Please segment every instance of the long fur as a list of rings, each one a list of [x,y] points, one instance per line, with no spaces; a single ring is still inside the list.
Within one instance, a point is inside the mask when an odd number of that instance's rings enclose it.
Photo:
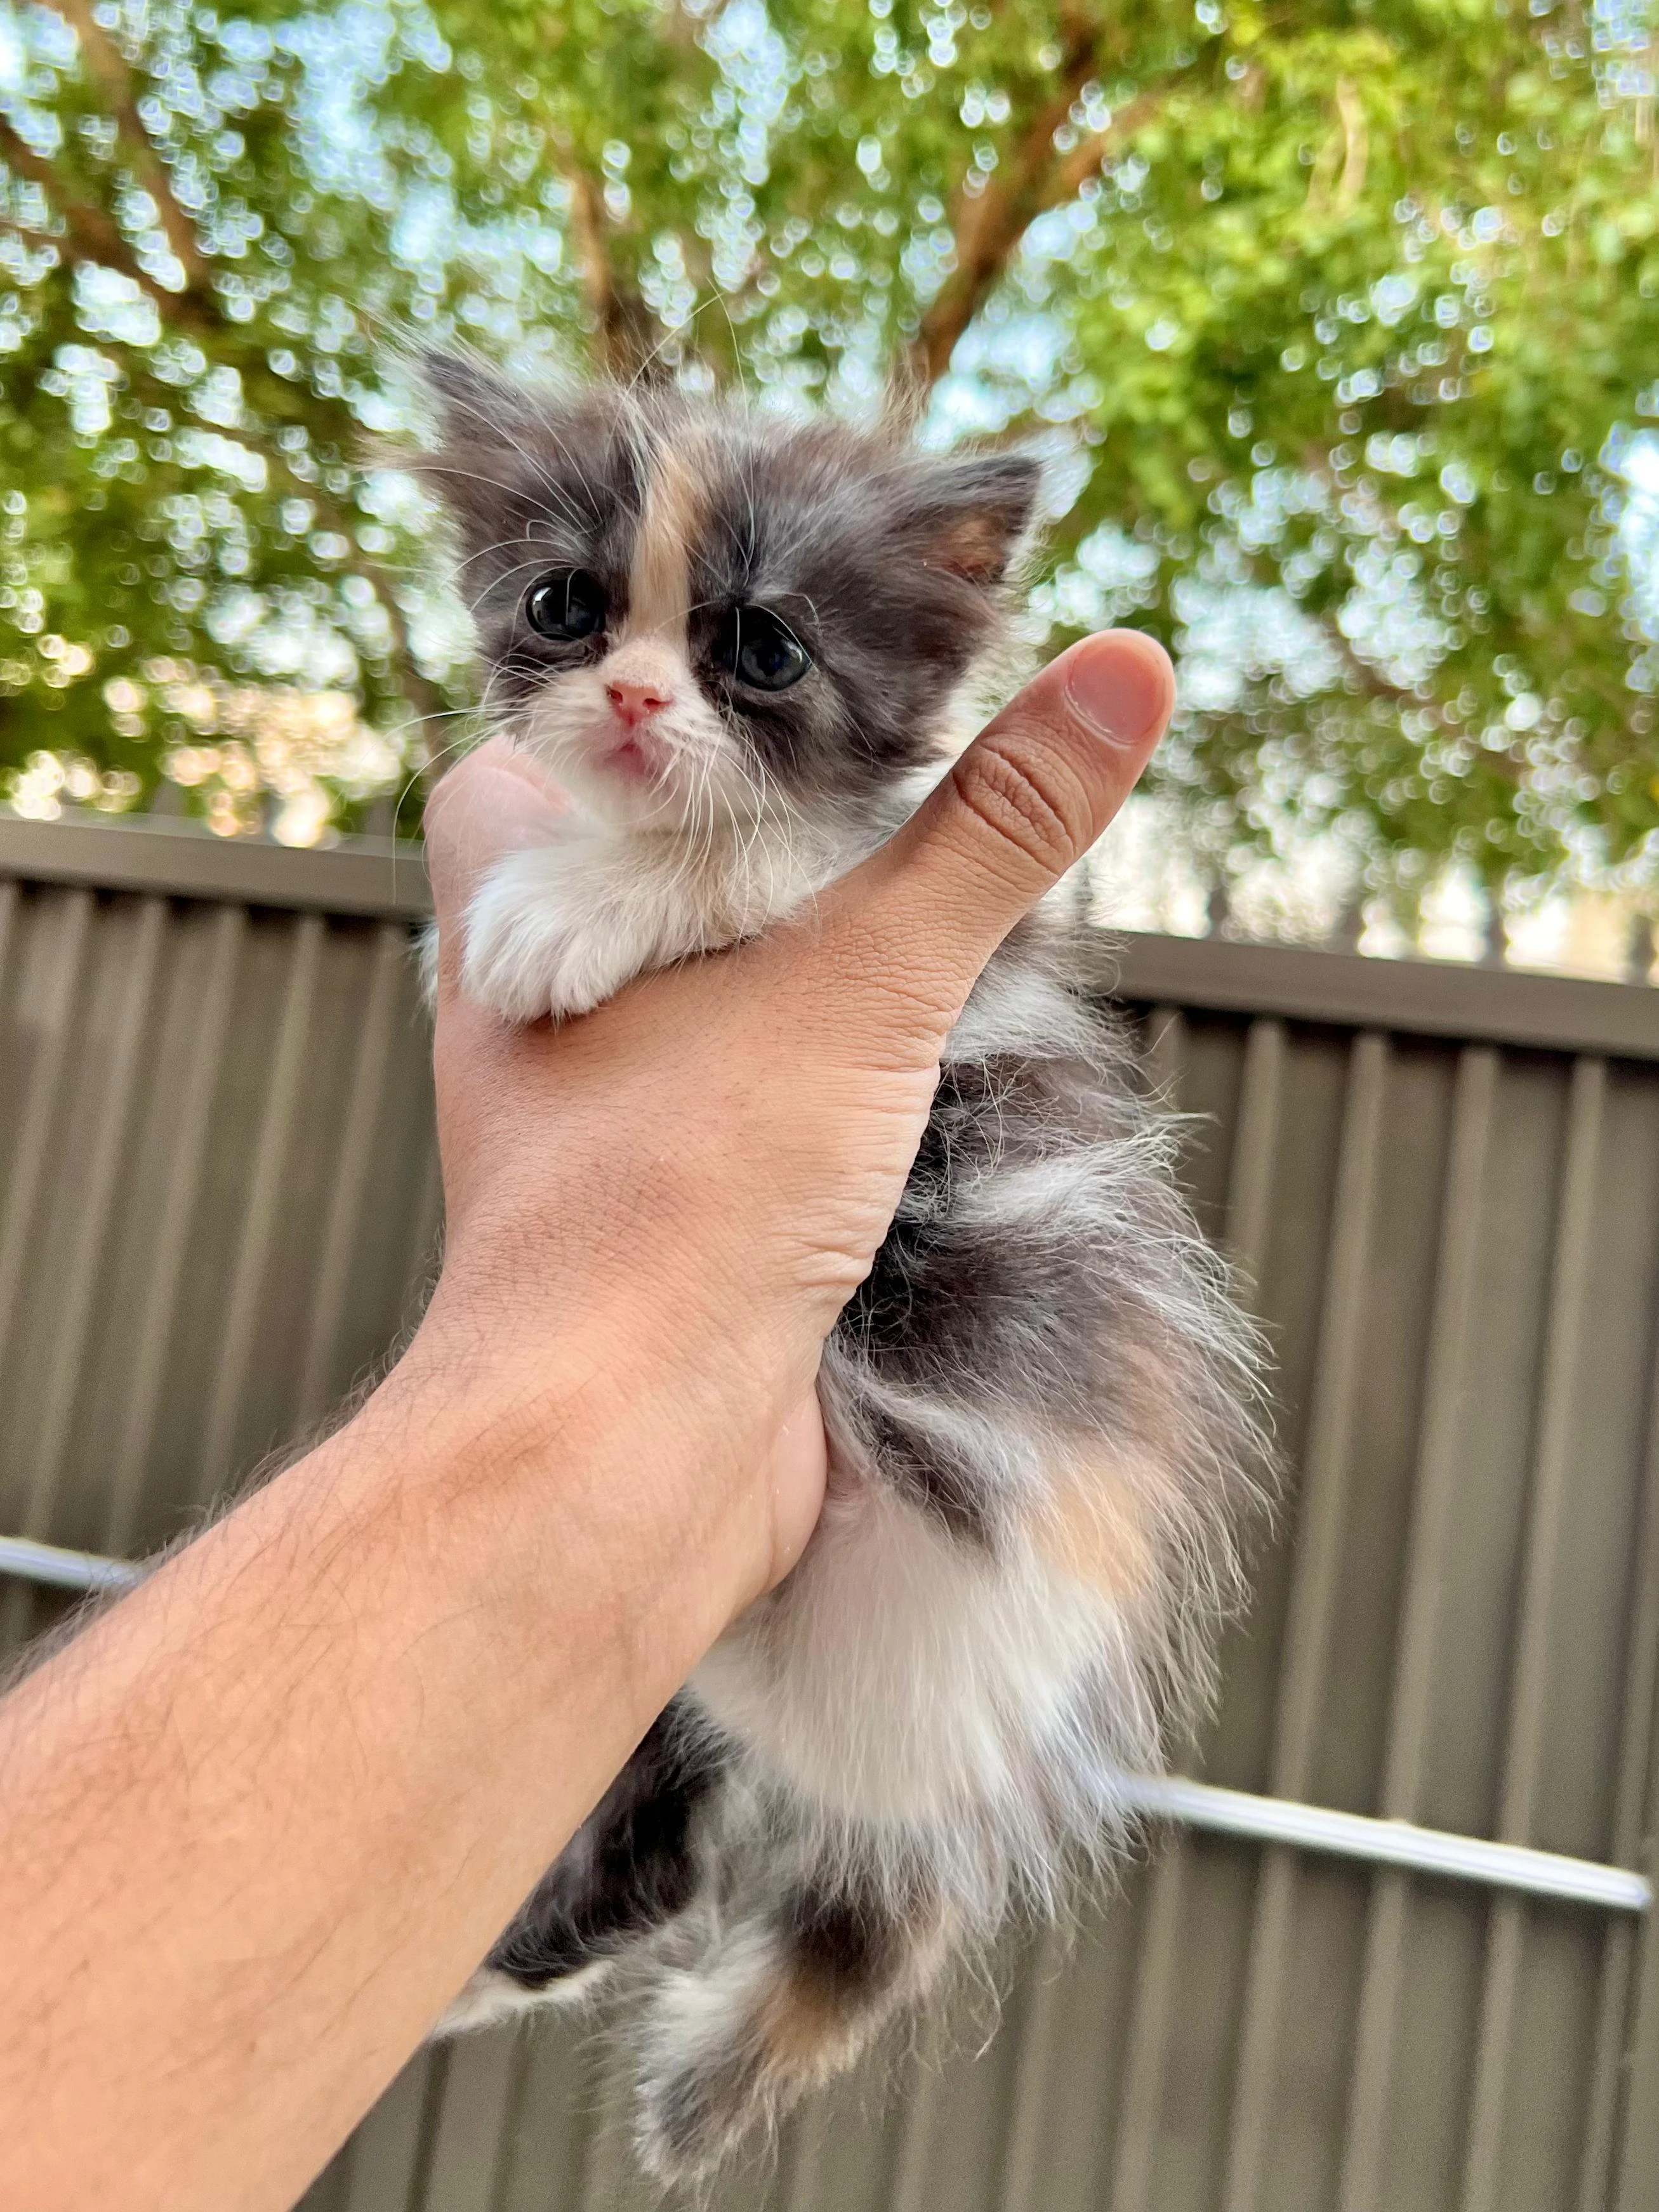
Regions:
[[[1154,1768],[1207,1687],[1214,1626],[1240,1591],[1237,1532],[1263,1480],[1255,1338],[1176,1190],[1170,1128],[1139,1078],[1127,1031],[1097,1003],[1089,939],[1050,902],[994,957],[948,1043],[931,1122],[887,1241],[826,1346],[819,1387],[832,1464],[824,1516],[798,1569],[723,1637],[452,2010],[451,2028],[579,1995],[618,1976],[633,2010],[641,2156],[665,2179],[698,2176],[842,2066],[1017,1905],[1056,1912],[1077,1870],[1124,1842],[1121,1776]],[[439,431],[420,464],[455,516],[496,726],[547,762],[580,802],[561,842],[504,860],[477,892],[465,923],[464,987],[514,1019],[574,1018],[644,969],[732,942],[787,915],[872,849],[920,800],[1009,651],[1014,580],[1030,539],[1037,470],[1017,452],[933,457],[832,424],[782,424],[731,405],[596,388],[532,392],[453,357],[428,366]],[[731,641],[771,611],[811,656],[810,672],[778,693],[745,684]],[[603,628],[580,638],[541,637],[526,612],[541,582],[563,606],[573,572],[605,605]]]

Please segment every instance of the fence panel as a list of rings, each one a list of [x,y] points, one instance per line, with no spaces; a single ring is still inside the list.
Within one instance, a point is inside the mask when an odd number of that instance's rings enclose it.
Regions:
[[[1659,993],[1254,947],[1136,939],[1122,978],[1172,1102],[1186,1113],[1194,1200],[1239,1258],[1274,1345],[1279,1427],[1293,1484],[1190,1773],[1273,1809],[1288,1801],[1555,1852],[1597,1867],[1645,1869],[1656,1822],[1656,1662],[1659,1650]],[[0,823],[0,1536],[125,1556],[156,1546],[334,1406],[413,1318],[435,1252],[439,1200],[422,1017],[407,949],[425,896],[417,864],[370,848],[298,855],[159,830]],[[1659,1954],[1644,1915],[1197,1828],[1166,1830],[1069,1941],[1011,1942],[996,1978],[790,2124],[772,2158],[721,2189],[722,2207],[846,2212],[1648,2212],[1659,2200]],[[532,2035],[481,2037],[415,2059],[307,2198],[308,2212],[605,2212],[651,2203],[629,2169],[623,2081],[579,2032],[555,2022]],[[15,1644],[63,1602],[36,1581],[0,1579],[0,1638]]]

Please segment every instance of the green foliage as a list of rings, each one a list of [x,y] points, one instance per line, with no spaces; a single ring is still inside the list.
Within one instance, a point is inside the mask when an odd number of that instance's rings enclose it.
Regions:
[[[1565,872],[1659,886],[1659,744],[1652,728],[1659,470],[1640,424],[1659,398],[1659,169],[1647,0],[1197,0],[1074,5],[959,0],[340,0],[313,11],[265,1],[234,16],[166,0],[57,0],[0,15],[0,444],[7,540],[0,577],[0,762],[48,751],[110,805],[152,793],[165,763],[227,828],[252,818],[262,783],[349,818],[404,759],[436,749],[465,696],[462,647],[419,576],[428,521],[406,483],[364,462],[366,434],[395,428],[401,403],[378,365],[388,332],[457,332],[497,353],[750,385],[769,404],[876,408],[896,368],[927,398],[926,436],[981,429],[1053,440],[1066,495],[1035,605],[1054,641],[1110,617],[1154,629],[1182,660],[1184,716],[1159,772],[1210,863],[1334,826],[1374,884],[1407,902],[1441,860],[1461,854],[1489,884]],[[293,693],[325,690],[359,702],[355,751],[312,742]]]

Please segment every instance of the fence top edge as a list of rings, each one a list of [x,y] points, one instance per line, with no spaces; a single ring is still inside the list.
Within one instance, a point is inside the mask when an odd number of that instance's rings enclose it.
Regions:
[[[418,843],[354,836],[327,848],[292,848],[264,838],[222,839],[196,825],[141,817],[113,821],[80,818],[48,822],[27,821],[0,811],[0,877],[364,916],[419,919],[430,913],[430,899],[423,855]]]
[[[1659,1060],[1659,988],[1423,959],[1383,959],[1290,946],[1136,935],[1121,939],[1117,995],[1141,1004],[1285,1019],[1499,1046],[1644,1060]]]
[[[1386,960],[1295,947],[1122,933],[1116,936],[1117,995],[1131,1002],[1562,1052],[1659,1061],[1659,988],[1422,960]],[[430,913],[429,890],[421,848],[401,841],[347,837],[331,848],[292,849],[263,839],[222,840],[196,827],[139,817],[123,821],[29,822],[0,811],[0,878],[363,916],[418,920]]]

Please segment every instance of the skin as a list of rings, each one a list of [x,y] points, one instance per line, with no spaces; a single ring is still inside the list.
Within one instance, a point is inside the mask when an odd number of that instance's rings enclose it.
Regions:
[[[799,1555],[822,1500],[825,1450],[812,1388],[822,1342],[884,1236],[925,1124],[942,1040],[994,944],[1116,812],[1163,732],[1174,693],[1168,662],[1149,640],[1115,633],[1073,647],[1002,714],[899,836],[795,925],[720,957],[642,980],[592,1015],[557,1030],[508,1030],[441,982],[434,1062],[448,1229],[441,1280],[410,1348],[349,1425],[213,1527],[0,1705],[0,1924],[7,1932],[0,2056],[0,2202],[49,2212],[289,2207],[404,2063],[707,1646]],[[490,744],[448,777],[428,816],[434,896],[452,959],[468,884],[491,856],[550,827],[560,800],[525,759]]]

